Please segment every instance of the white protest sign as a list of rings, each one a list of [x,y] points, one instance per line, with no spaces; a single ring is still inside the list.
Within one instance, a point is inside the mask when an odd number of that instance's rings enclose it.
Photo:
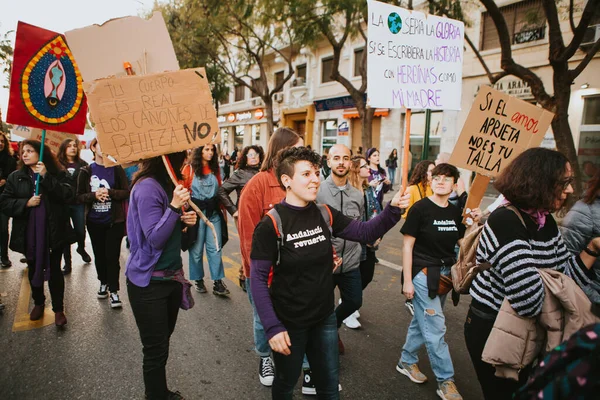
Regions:
[[[464,31],[464,24],[458,21],[407,10],[388,4],[370,0],[368,4],[368,44],[367,48],[368,102],[371,107],[442,110],[461,110],[462,71]]]

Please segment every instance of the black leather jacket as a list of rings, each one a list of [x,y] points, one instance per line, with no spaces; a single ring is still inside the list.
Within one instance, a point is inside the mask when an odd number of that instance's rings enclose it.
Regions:
[[[232,216],[237,210],[237,204],[239,201],[241,191],[250,179],[259,172],[258,167],[254,168],[249,167],[244,169],[237,169],[229,179],[225,181],[219,189],[217,194],[221,203]],[[229,194],[234,190],[236,190],[237,196],[236,205],[231,201]]]

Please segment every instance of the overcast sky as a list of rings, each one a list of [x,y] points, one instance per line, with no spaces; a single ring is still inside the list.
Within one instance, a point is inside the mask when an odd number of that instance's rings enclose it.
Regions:
[[[73,29],[95,24],[100,24],[110,19],[126,16],[137,15],[152,8],[154,0],[0,0],[0,35],[12,30],[16,30],[17,22],[21,21],[60,33]],[[6,117],[8,98],[8,89],[0,88],[0,106],[4,120]],[[6,78],[2,75],[0,87],[7,84]],[[14,41],[14,32],[10,37]]]

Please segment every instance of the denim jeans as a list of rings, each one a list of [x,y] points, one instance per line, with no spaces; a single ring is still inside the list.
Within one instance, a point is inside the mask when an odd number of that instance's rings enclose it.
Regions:
[[[342,325],[343,321],[362,306],[362,283],[360,269],[356,269],[338,274],[333,274],[333,279],[334,283],[339,289],[342,302],[335,310],[338,328]]]
[[[454,376],[454,370],[448,347],[444,337],[446,332],[445,317],[443,311],[443,307],[447,295],[437,296],[433,299],[428,296],[427,277],[421,270],[413,279],[413,283],[415,292],[413,302],[415,312],[408,330],[406,341],[403,348],[400,361],[406,364],[418,364],[418,351],[425,344],[432,369],[438,381],[452,380]],[[440,272],[445,275],[449,275],[450,267],[444,267]]]
[[[222,250],[217,251],[213,231],[200,219],[199,224],[197,240],[189,250],[189,258],[190,280],[194,281],[204,279],[205,274],[203,267],[203,254],[205,246],[210,272],[210,276],[213,281],[224,279],[224,267],[222,259]],[[221,239],[221,221],[217,210],[208,220],[213,223],[219,242]]]
[[[110,292],[118,292],[120,289],[119,276],[120,278],[120,261],[121,245],[125,230],[125,223],[121,222],[110,225],[99,225],[88,222],[88,231],[90,235],[94,256],[94,261],[98,278],[101,284],[107,284]]]
[[[271,353],[271,348],[268,342],[263,326],[261,322],[254,303],[251,292],[251,279],[246,277],[246,283],[248,298],[253,310],[253,318],[254,336],[255,350],[258,355],[262,357],[268,357]]]
[[[396,168],[388,168],[388,178],[390,181],[392,186],[394,185],[395,181]]]
[[[182,285],[175,281],[151,281],[147,287],[138,287],[127,279],[128,296],[139,332],[143,348],[143,374],[146,398],[150,400],[166,400],[168,396],[168,390],[166,378],[166,365],[169,355],[170,337],[175,328],[182,296]]]
[[[304,354],[308,357],[312,372],[312,378],[316,388],[318,399],[330,399],[335,400],[339,399],[339,357],[337,341],[338,336],[337,329],[336,317],[333,312],[328,318],[313,326],[301,329],[288,329],[291,343],[291,354],[287,356],[273,351],[273,357],[275,365],[275,378],[272,389],[272,399],[277,400],[283,399],[285,400],[292,399],[293,390],[301,374]]]

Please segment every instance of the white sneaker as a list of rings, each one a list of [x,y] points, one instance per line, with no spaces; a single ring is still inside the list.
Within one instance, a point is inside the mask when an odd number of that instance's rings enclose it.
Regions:
[[[113,308],[118,308],[122,307],[122,303],[117,292],[111,292],[110,295],[110,307]]]
[[[360,323],[353,314],[352,314],[343,321],[343,322],[348,328],[353,329],[357,329],[361,327],[361,325]]]
[[[358,310],[357,310],[353,313],[353,317],[357,319],[360,318],[361,315],[360,314]]]

